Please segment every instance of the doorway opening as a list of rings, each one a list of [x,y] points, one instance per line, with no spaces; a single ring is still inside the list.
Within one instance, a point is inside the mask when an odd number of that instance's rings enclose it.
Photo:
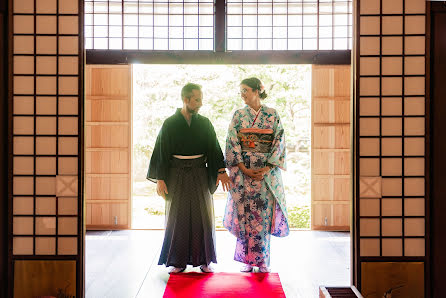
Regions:
[[[287,170],[282,173],[285,189],[291,229],[310,229],[311,182],[310,147],[311,123],[311,65],[165,65],[134,64],[133,69],[133,168],[132,229],[164,229],[164,202],[156,193],[155,184],[147,181],[145,177],[155,141],[159,130],[164,120],[175,112],[175,109],[182,106],[180,94],[182,88],[188,81],[202,85],[203,95],[203,106],[199,113],[208,117],[213,124],[221,147],[224,153],[227,130],[234,111],[245,106],[239,95],[239,85],[242,79],[256,75],[263,83],[269,96],[261,104],[277,109],[285,129],[287,149]],[[220,187],[213,196],[214,202],[216,228],[221,230],[227,195]]]
[[[158,216],[153,221],[161,230],[164,226],[163,199],[154,196],[154,185],[145,179],[150,153],[162,121],[181,106],[180,89],[186,83],[190,81],[203,85],[204,104],[200,112],[211,120],[215,127],[223,150],[227,127],[234,110],[243,106],[238,94],[240,78],[257,76],[262,80],[269,94],[264,104],[277,109],[286,129],[288,158],[295,156],[299,163],[296,177],[286,178],[293,165],[288,162],[288,171],[283,173],[285,187],[295,187],[306,195],[293,206],[307,203],[308,220],[303,220],[309,229],[292,233],[289,237],[272,240],[272,268],[280,273],[285,292],[293,297],[293,293],[313,293],[319,285],[345,285],[350,283],[350,235],[345,233],[318,232],[313,230],[348,230],[350,221],[350,119],[350,67],[327,65],[265,65],[88,65],[86,80],[86,197],[87,213],[86,260],[86,295],[101,296],[112,293],[132,293],[142,297],[156,288],[161,297],[168,277],[166,270],[156,264],[162,241],[162,231],[147,230],[145,224],[151,220],[135,218],[135,208],[145,216]],[[231,259],[235,240],[227,231],[217,231],[218,271],[236,272],[238,264]],[[226,194],[220,192],[215,195],[216,223],[220,225]],[[287,202],[292,223],[293,207],[291,195],[287,194]],[[125,267],[135,274],[123,276],[119,274]],[[107,289],[106,285],[116,280],[119,288]],[[303,178],[308,179],[307,186],[301,186],[297,180]],[[288,131],[293,126],[301,134]],[[290,110],[294,99],[299,102],[292,106],[297,110]],[[301,281],[300,285],[295,283],[296,275]],[[146,199],[156,203],[145,203]],[[293,86],[293,80],[299,81]],[[300,297],[312,297],[306,294]]]

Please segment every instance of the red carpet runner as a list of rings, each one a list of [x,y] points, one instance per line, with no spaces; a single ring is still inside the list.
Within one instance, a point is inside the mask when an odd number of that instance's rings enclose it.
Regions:
[[[284,298],[285,295],[281,285],[280,279],[277,273],[213,273],[209,274],[195,273],[181,273],[177,274],[171,274],[164,293],[164,298],[190,298],[201,297],[212,298],[223,297],[227,298],[234,297],[241,297],[246,298],[250,297],[263,298]]]

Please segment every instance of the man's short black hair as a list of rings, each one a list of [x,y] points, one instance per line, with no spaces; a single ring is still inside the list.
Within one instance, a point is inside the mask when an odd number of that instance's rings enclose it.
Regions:
[[[201,91],[201,86],[197,84],[192,83],[188,83],[182,88],[181,93],[181,97],[182,99],[187,98],[189,99],[193,94],[193,90],[196,90]]]

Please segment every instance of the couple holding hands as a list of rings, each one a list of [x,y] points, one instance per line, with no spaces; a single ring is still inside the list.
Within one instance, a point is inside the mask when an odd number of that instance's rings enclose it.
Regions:
[[[225,152],[223,156],[212,122],[207,118],[197,113],[202,105],[202,93],[200,85],[189,83],[182,88],[181,94],[183,105],[176,113],[165,120],[157,138],[146,178],[157,183],[157,193],[166,200],[166,227],[159,265],[171,266],[169,273],[179,273],[185,270],[187,265],[200,266],[201,271],[207,273],[213,272],[210,262],[217,263],[216,256],[214,208],[212,196],[220,182],[228,195],[223,224],[237,239],[234,260],[243,263],[242,272],[252,272],[254,267],[258,267],[260,272],[265,273],[270,272],[270,241],[271,235],[282,237],[289,235],[289,230],[281,170],[286,170],[284,130],[277,111],[260,103],[267,95],[260,80],[254,77],[242,80],[239,93],[247,106],[235,111],[228,129]]]

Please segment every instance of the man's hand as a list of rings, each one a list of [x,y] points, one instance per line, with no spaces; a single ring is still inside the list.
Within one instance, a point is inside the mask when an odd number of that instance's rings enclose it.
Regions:
[[[165,180],[158,180],[156,190],[158,195],[164,197],[162,198],[166,199],[166,194],[168,194],[167,186],[166,185],[164,181]]]
[[[220,182],[221,182],[223,190],[225,191],[229,191],[230,187],[230,180],[226,172],[224,173],[218,174],[216,184],[217,187]]]

